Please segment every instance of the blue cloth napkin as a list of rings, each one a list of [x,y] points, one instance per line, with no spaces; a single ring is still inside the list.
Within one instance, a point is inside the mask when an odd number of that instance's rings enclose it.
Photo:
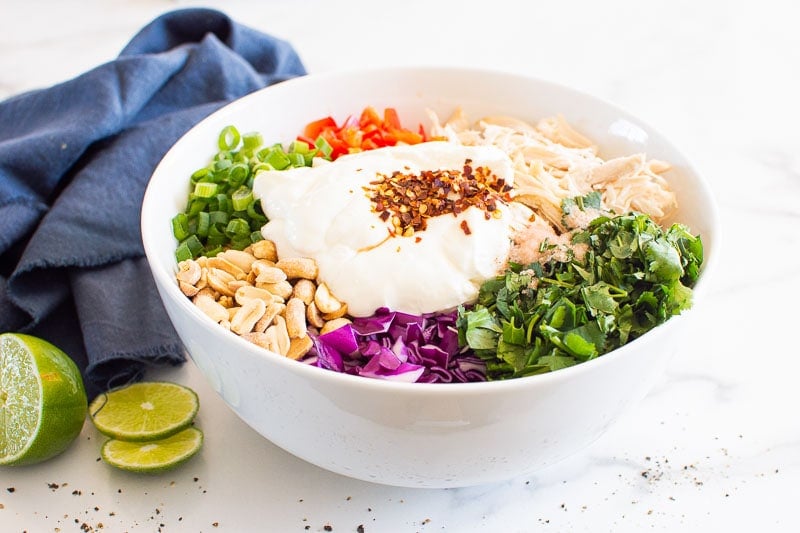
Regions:
[[[142,29],[114,60],[54,87],[22,94],[0,102],[0,331],[20,331],[39,335],[65,350],[80,366],[90,394],[140,378],[148,365],[181,364],[184,351],[159,299],[142,248],[139,219],[143,193],[153,169],[171,145],[194,124],[229,101],[266,86],[305,73],[302,62],[290,44],[237,23],[218,11],[194,8],[165,13]]]

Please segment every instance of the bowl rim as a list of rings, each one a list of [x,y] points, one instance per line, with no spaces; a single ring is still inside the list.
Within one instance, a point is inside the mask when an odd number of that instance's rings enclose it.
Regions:
[[[645,343],[658,340],[695,313],[698,301],[703,300],[697,296],[705,293],[709,274],[716,270],[720,244],[720,218],[718,205],[710,185],[693,161],[671,140],[650,124],[624,108],[608,100],[569,86],[534,76],[498,69],[426,65],[357,68],[309,74],[289,79],[257,90],[236,99],[215,110],[187,130],[167,151],[153,170],[144,193],[140,218],[141,232],[145,255],[155,280],[191,319],[197,325],[210,328],[214,335],[220,335],[230,340],[237,349],[246,351],[256,357],[263,357],[287,370],[312,380],[330,380],[331,384],[340,384],[378,391],[452,395],[457,392],[469,395],[511,391],[538,383],[542,385],[569,379],[600,367],[620,358],[626,357]],[[713,239],[713,253],[709,256],[705,252],[700,276],[693,290],[693,304],[691,308],[657,326],[643,335],[622,346],[595,358],[555,371],[529,376],[502,380],[461,383],[421,383],[369,378],[326,369],[291,359],[257,346],[222,328],[201,312],[166,274],[166,269],[157,268],[150,262],[160,263],[148,236],[151,231],[156,231],[154,217],[146,217],[154,195],[153,178],[160,174],[164,165],[182,145],[186,138],[205,128],[206,123],[217,121],[221,115],[232,113],[277,90],[286,91],[299,84],[316,83],[355,76],[408,75],[414,74],[491,76],[539,84],[551,89],[588,100],[594,104],[636,120],[637,124],[650,133],[659,137],[667,146],[684,160],[684,172],[692,176],[693,185],[701,190],[706,201],[708,223],[707,234]]]

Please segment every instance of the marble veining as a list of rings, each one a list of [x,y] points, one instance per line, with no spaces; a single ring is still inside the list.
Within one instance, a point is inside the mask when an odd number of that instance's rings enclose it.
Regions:
[[[365,0],[258,2],[209,0],[202,5],[221,9],[238,20],[293,42],[311,72],[381,65],[425,64],[482,66],[531,74],[578,88],[614,102],[653,125],[683,149],[708,178],[720,208],[724,232],[715,277],[708,280],[704,304],[695,311],[692,334],[650,393],[590,448],[547,469],[493,485],[449,490],[412,490],[373,485],[325,472],[280,450],[239,421],[190,364],[157,375],[191,384],[204,401],[199,422],[207,434],[204,453],[183,469],[158,477],[138,477],[110,470],[98,460],[101,439],[88,424],[72,449],[45,465],[0,471],[0,528],[4,531],[321,531],[414,532],[453,531],[552,532],[729,531],[787,532],[800,530],[796,498],[800,472],[800,437],[796,303],[800,298],[797,221],[800,217],[800,159],[798,155],[800,32],[796,32],[797,8],[789,1],[705,3],[687,1],[531,2],[519,0],[378,3]],[[139,28],[160,13],[195,3],[179,0],[57,2],[53,0],[3,1],[0,10],[0,98],[61,82],[114,57]]]

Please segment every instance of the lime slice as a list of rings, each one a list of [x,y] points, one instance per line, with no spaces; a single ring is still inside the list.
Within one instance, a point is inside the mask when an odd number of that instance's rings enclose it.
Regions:
[[[139,472],[158,472],[172,468],[186,461],[198,452],[202,445],[203,435],[201,431],[194,427],[190,427],[178,433],[163,439],[145,442],[134,442],[110,439],[102,446],[101,456],[106,463],[124,470]]]
[[[197,394],[189,388],[178,384],[166,382],[140,382],[103,393],[97,396],[89,406],[89,413],[94,424],[100,432],[115,439],[129,441],[149,441],[163,438],[174,434],[188,427],[192,422],[199,409],[199,400]]]
[[[47,341],[28,335],[4,332],[0,337],[0,465],[18,465],[31,464],[46,460],[63,452],[79,434],[85,421],[87,399],[81,375],[74,362],[61,350]]]

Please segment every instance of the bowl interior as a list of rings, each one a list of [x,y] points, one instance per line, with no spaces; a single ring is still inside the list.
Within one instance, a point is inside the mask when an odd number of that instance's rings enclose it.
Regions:
[[[173,285],[175,242],[169,230],[169,220],[185,206],[189,174],[207,163],[216,150],[217,137],[223,127],[233,124],[242,132],[260,131],[266,142],[288,142],[294,139],[304,125],[312,120],[329,115],[340,121],[369,105],[381,110],[385,107],[395,107],[405,126],[429,125],[426,109],[433,109],[443,120],[460,105],[473,120],[489,114],[504,114],[534,122],[541,118],[560,113],[575,127],[598,144],[604,158],[640,152],[673,164],[667,176],[679,199],[679,208],[672,216],[703,236],[708,258],[712,257],[717,223],[713,200],[709,188],[682,153],[655,130],[619,108],[591,96],[545,81],[504,73],[464,69],[408,68],[312,75],[287,81],[244,97],[212,114],[184,135],[165,156],[150,180],[142,211],[142,233],[148,259],[158,282]],[[172,294],[180,297],[176,286]]]

